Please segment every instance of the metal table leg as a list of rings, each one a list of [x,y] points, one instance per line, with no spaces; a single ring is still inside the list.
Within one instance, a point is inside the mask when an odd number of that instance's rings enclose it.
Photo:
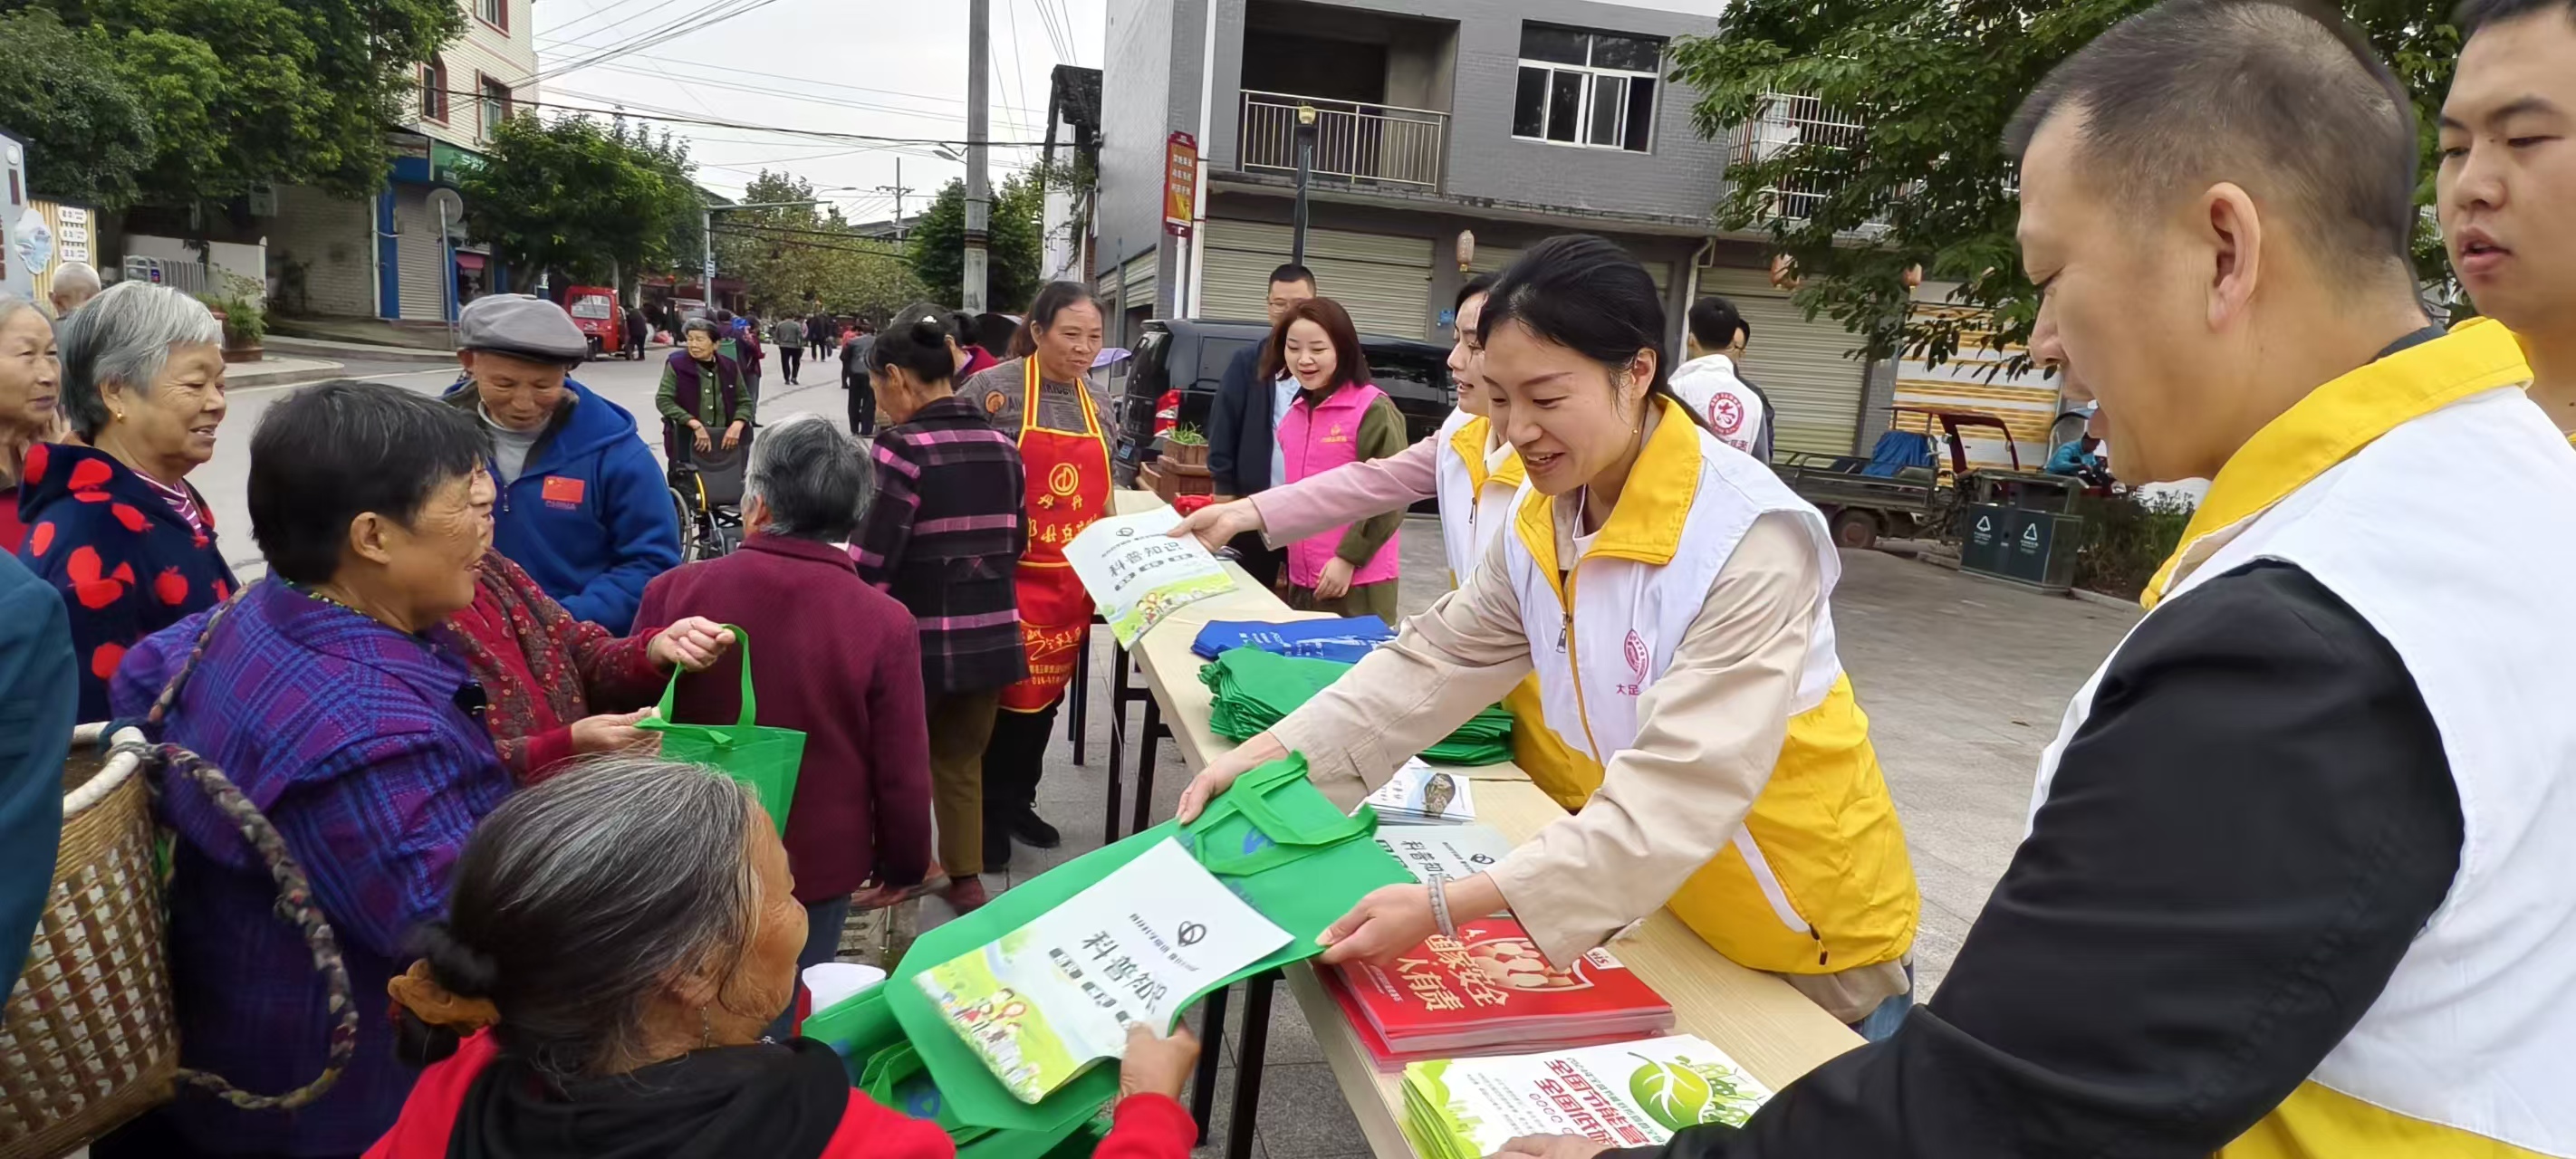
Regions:
[[[1087,737],[1087,712],[1091,664],[1090,633],[1087,627],[1077,648],[1072,679],[1068,692],[1067,719],[1067,736],[1072,748],[1072,761],[1077,767],[1085,764]]]
[[[1194,1078],[1191,1111],[1199,1127],[1198,1144],[1207,1143],[1218,1075],[1223,1055],[1222,1045],[1225,1029],[1225,1018],[1231,987],[1224,987],[1210,994],[1203,1003],[1201,1026],[1201,1053]]]
[[[1136,790],[1130,833],[1140,832],[1151,825],[1154,767],[1158,740],[1172,735],[1163,721],[1158,702],[1149,697],[1146,701],[1144,725],[1141,733],[1136,768]]]
[[[1250,1159],[1259,1109],[1259,1097],[1274,986],[1280,973],[1273,969],[1245,980],[1246,997],[1237,1055],[1237,1071],[1226,1153],[1227,1159]]]

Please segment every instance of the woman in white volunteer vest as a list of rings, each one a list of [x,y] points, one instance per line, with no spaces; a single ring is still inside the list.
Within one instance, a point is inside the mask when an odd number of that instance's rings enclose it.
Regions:
[[[1525,477],[1518,457],[1488,422],[1485,391],[1474,373],[1475,333],[1482,304],[1498,275],[1485,273],[1461,287],[1454,306],[1456,339],[1448,361],[1457,407],[1436,433],[1392,457],[1351,463],[1303,480],[1195,511],[1170,533],[1175,537],[1193,534],[1213,550],[1242,534],[1258,531],[1275,547],[1436,497],[1452,583],[1469,572],[1496,530],[1508,523],[1512,500]]]
[[[1522,753],[1533,782],[1579,813],[1544,830],[1489,873],[1438,885],[1375,891],[1328,933],[1327,961],[1390,959],[1460,917],[1510,909],[1551,961],[1568,962],[1666,904],[1705,941],[1741,964],[1783,975],[1822,1006],[1871,1035],[1891,1032],[1911,999],[1905,967],[1919,904],[1903,840],[1860,712],[1837,660],[1827,599],[1839,565],[1822,519],[1765,468],[1702,429],[1664,383],[1664,309],[1645,269],[1606,240],[1572,235],[1533,246],[1499,281],[1483,306],[1481,370],[1494,425],[1522,457],[1528,480],[1510,520],[1460,586],[1332,687],[1272,729],[1213,761],[1183,794],[1179,815],[1188,820],[1245,770],[1296,751],[1324,791],[1346,805],[1535,670],[1550,752]]]

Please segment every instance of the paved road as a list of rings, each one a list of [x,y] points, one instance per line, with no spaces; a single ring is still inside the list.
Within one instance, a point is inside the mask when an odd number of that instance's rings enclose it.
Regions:
[[[265,573],[260,552],[250,533],[246,493],[250,440],[266,407],[300,388],[296,385],[248,386],[230,391],[230,410],[220,429],[215,457],[190,476],[213,506],[228,561],[245,581]],[[635,414],[659,456],[658,420],[652,417],[652,400],[662,366],[659,358],[642,362],[607,360],[590,363],[575,374],[581,382]],[[826,415],[845,426],[846,400],[839,387],[837,363],[829,363],[824,371],[802,376],[806,385],[792,387],[775,381],[775,348],[771,348],[770,379],[764,385],[761,414],[770,421],[803,410]],[[415,361],[376,361],[346,358],[341,376],[387,383],[430,394],[441,393],[455,381],[459,370]]]

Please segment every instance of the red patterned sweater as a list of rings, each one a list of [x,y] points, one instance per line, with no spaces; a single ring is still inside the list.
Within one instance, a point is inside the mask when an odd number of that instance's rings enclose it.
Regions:
[[[574,619],[515,563],[491,550],[480,560],[474,604],[450,617],[449,624],[462,639],[465,661],[488,695],[486,719],[505,767],[523,785],[542,781],[573,755],[570,724],[593,714],[632,711],[655,702],[668,677],[647,655],[649,642],[662,628],[642,625],[622,639],[595,624]]]

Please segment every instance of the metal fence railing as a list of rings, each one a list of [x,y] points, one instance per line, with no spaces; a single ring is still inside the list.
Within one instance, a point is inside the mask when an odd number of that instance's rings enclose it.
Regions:
[[[1436,188],[1440,180],[1448,116],[1445,112],[1245,90],[1242,95],[1242,123],[1239,141],[1239,168],[1294,173],[1297,167],[1298,108],[1303,105],[1316,109],[1316,133],[1312,172],[1316,179]]]
[[[1770,160],[1795,147],[1836,151],[1861,147],[1867,128],[1858,118],[1826,105],[1817,97],[1796,94],[1772,93],[1757,116],[1736,126],[1729,141],[1730,167]],[[1832,178],[1818,171],[1798,170],[1758,190],[1766,204],[1765,218],[1808,219],[1832,191]]]

